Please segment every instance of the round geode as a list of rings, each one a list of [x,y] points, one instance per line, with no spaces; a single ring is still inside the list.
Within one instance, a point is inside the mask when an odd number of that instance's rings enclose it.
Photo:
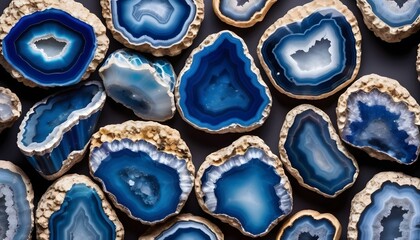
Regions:
[[[1,53],[0,62],[11,75],[19,81],[30,87],[38,86],[43,87],[66,86],[75,84],[80,81],[89,77],[103,59],[108,48],[109,40],[106,35],[106,28],[95,14],[90,13],[83,5],[72,0],[13,0],[0,17],[0,26]]]
[[[21,103],[17,95],[8,89],[3,87],[0,87],[0,133],[6,128],[11,127],[13,124],[20,116],[22,108]]]

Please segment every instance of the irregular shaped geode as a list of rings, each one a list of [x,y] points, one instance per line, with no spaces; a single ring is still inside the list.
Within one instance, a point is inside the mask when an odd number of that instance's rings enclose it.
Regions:
[[[350,240],[381,239],[398,239],[415,240],[419,238],[420,218],[420,179],[406,175],[402,173],[390,172],[383,172],[375,175],[367,184],[365,188],[354,197],[351,203],[351,211],[349,221],[347,238]]]
[[[106,98],[105,92],[101,84],[95,81],[91,81],[77,87],[57,93],[46,98],[35,104],[27,113],[20,126],[20,130],[17,137],[17,144],[22,153],[26,156],[31,165],[45,178],[49,180],[56,179],[62,175],[83,158],[86,149],[94,130]]]
[[[104,126],[93,135],[92,139],[89,165],[92,177],[101,182],[103,189],[108,194],[115,206],[125,212],[128,216],[145,224],[153,224],[164,221],[171,216],[178,214],[186,202],[194,184],[194,178],[195,170],[187,144],[182,140],[178,131],[167,126],[152,122],[128,121],[121,124]]]
[[[0,160],[0,239],[31,239],[31,233],[32,231],[34,218],[33,213],[33,201],[34,193],[29,179],[27,176],[19,167],[8,161]]]
[[[243,136],[234,142],[229,146],[207,156],[197,173],[195,184],[195,190],[198,201],[204,211],[240,230],[244,235],[252,237],[260,237],[266,234],[282,219],[291,212],[293,203],[291,186],[285,174],[280,161],[277,156],[273,154],[263,140],[255,136]]]
[[[244,28],[251,27],[257,23],[263,20],[268,11],[271,7],[277,0],[212,0],[214,13],[218,16],[219,19],[228,24],[237,27]]]
[[[339,98],[336,111],[337,115],[337,122],[340,136],[344,141],[353,146],[363,150],[371,156],[383,160],[388,160],[395,161],[402,164],[411,164],[415,162],[419,154],[420,147],[420,135],[419,131],[420,119],[420,107],[410,93],[395,80],[374,74],[370,74],[362,77],[349,87]]]
[[[20,101],[16,94],[15,94],[7,88],[0,87],[0,133],[5,129],[11,127],[15,121],[19,118],[22,110],[21,102]]]
[[[108,48],[109,40],[106,35],[106,29],[98,17],[90,12],[83,5],[72,0],[13,0],[0,17],[0,37],[1,47],[0,62],[11,75],[19,81],[30,87],[39,86],[43,87],[64,86],[71,85],[89,77],[103,59]]]
[[[381,38],[384,41],[392,43],[394,42],[398,42],[416,32],[420,29],[420,2],[417,0],[390,0],[386,1],[382,0],[357,0],[357,5],[362,13],[364,22],[371,31],[373,31],[376,36]]]
[[[43,195],[38,204],[35,221],[37,233],[37,239],[44,240],[52,240],[56,239],[60,240],[73,239],[116,239],[124,239],[124,229],[116,214],[100,189],[94,182],[84,175],[72,174],[63,176],[51,185]]]
[[[326,197],[335,197],[342,192],[353,185],[358,175],[359,170],[357,163],[352,155],[346,150],[334,128],[328,115],[321,110],[311,105],[304,104],[296,107],[287,114],[285,121],[280,132],[280,139],[279,144],[280,158],[288,171],[298,180],[299,184]]]
[[[355,78],[359,70],[361,57],[361,36],[356,19],[350,10],[338,0],[324,0],[322,1],[315,1],[294,8],[267,29],[261,38],[257,50],[259,59],[266,73],[277,90],[290,97],[301,99],[321,99],[332,95],[352,82]]]
[[[342,230],[340,222],[338,221],[336,217],[328,213],[324,213],[322,214],[316,211],[312,210],[303,210],[296,213],[283,224],[277,236],[276,240],[299,240],[306,239],[329,240],[339,240],[341,235],[341,230]]]
[[[139,240],[152,240],[175,239],[194,239],[223,240],[224,236],[220,229],[214,224],[208,220],[202,217],[196,216],[189,214],[180,214],[164,224],[150,229],[143,236],[139,237]]]
[[[204,0],[135,0],[129,1],[107,0],[101,0],[102,14],[106,21],[107,26],[111,31],[114,38],[125,46],[141,52],[147,52],[157,56],[169,55],[170,56],[178,55],[184,49],[191,45],[199,30],[201,23],[204,18]]]
[[[175,112],[175,104],[173,92],[176,76],[171,64],[167,60],[159,59],[149,60],[141,54],[125,49],[121,49],[116,51],[109,56],[104,64],[99,70],[99,74],[103,80],[107,94],[116,101],[133,110],[136,115],[146,120],[163,121],[172,118]]]
[[[262,125],[268,116],[271,108],[271,95],[268,88],[262,79],[244,41],[231,31],[222,31],[215,34],[209,35],[197,48],[193,50],[179,76],[175,89],[175,95],[177,102],[177,107],[183,119],[196,128],[211,133],[242,132],[250,131]]]

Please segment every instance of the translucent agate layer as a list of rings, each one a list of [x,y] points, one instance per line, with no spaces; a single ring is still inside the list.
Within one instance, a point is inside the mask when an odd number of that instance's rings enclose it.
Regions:
[[[16,94],[13,93],[13,92],[6,88],[0,87],[0,133],[6,128],[11,127],[14,123],[20,116],[22,109],[21,103],[19,99]]]
[[[268,28],[261,38],[257,49],[259,58],[266,73],[275,87],[282,93],[294,98],[305,99],[320,99],[330,96],[344,87],[354,80],[359,70],[361,51],[361,37],[356,19],[349,9],[339,1],[327,0],[323,1],[316,1],[294,8]]]
[[[178,109],[182,117],[195,128],[212,133],[241,132],[250,131],[262,125],[269,114],[271,107],[271,96],[268,88],[263,81],[243,40],[231,31],[223,31],[207,37],[191,54],[179,76],[175,91]]]

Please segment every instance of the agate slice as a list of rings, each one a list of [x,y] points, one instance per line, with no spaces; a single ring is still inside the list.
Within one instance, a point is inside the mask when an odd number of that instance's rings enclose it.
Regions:
[[[103,188],[117,208],[125,212],[129,217],[149,225],[164,221],[171,216],[178,214],[186,202],[193,187],[195,171],[190,152],[186,143],[182,140],[178,131],[167,126],[152,122],[129,121],[121,124],[102,127],[92,138],[89,166],[91,175],[102,184]]]
[[[0,87],[0,133],[5,129],[11,127],[16,120],[20,117],[22,109],[21,103],[17,95],[8,89],[3,87]]]
[[[95,81],[91,81],[77,87],[52,95],[37,103],[28,111],[20,126],[17,142],[19,148],[34,168],[45,178],[49,180],[55,179],[62,175],[83,158],[85,152],[96,125],[106,98],[105,92],[101,84]]]
[[[106,29],[99,19],[81,4],[70,0],[13,0],[0,17],[0,39],[2,43],[0,61],[5,68],[16,79],[31,87],[38,86],[43,87],[66,86],[74,84],[89,77],[103,59],[108,48],[109,40],[106,35]]]
[[[276,239],[281,240],[339,240],[341,235],[341,225],[336,217],[328,213],[322,214],[316,211],[310,210],[302,210],[295,214],[284,223],[279,232]]]
[[[214,13],[219,17],[219,19],[228,24],[237,27],[244,28],[251,27],[257,23],[263,20],[266,14],[271,7],[277,0],[212,0]]]
[[[362,13],[364,21],[368,28],[378,37],[384,41],[392,43],[394,42],[398,42],[416,32],[420,29],[420,1],[416,0],[357,0],[357,5]]]
[[[171,56],[178,55],[184,49],[191,45],[199,30],[202,21],[204,17],[204,0],[133,0],[129,1],[115,0],[101,0],[102,14],[106,21],[107,26],[115,39],[127,47],[143,52],[147,52],[157,56],[169,55]]]
[[[322,0],[313,2],[294,8],[268,28],[261,38],[257,50],[260,61],[267,75],[277,90],[290,97],[301,99],[321,99],[332,95],[352,82],[355,78],[359,70],[361,57],[361,36],[356,19],[350,10],[338,0]]]
[[[287,115],[281,130],[279,145],[280,157],[287,170],[298,180],[299,184],[326,197],[335,197],[346,189],[353,185],[358,175],[358,166],[353,156],[346,150],[334,128],[328,115],[321,110],[311,105],[305,104],[292,109]]]
[[[185,239],[198,240],[223,240],[224,236],[220,229],[217,226],[206,219],[198,216],[194,216],[190,214],[182,214],[177,216],[171,220],[160,226],[152,228],[146,232],[144,236],[139,237],[139,240],[181,240]]]
[[[131,109],[139,117],[146,120],[163,121],[172,118],[175,112],[175,104],[173,92],[176,77],[172,65],[168,61],[161,59],[149,60],[142,55],[130,50],[122,49],[116,51],[109,56],[104,64],[99,70],[99,74],[103,80],[107,94],[116,101]]]
[[[31,233],[32,231],[34,218],[33,213],[33,201],[34,193],[29,179],[23,171],[19,167],[8,161],[4,161],[0,160],[0,239],[8,240],[31,239]]]
[[[195,189],[198,201],[204,211],[240,230],[244,235],[252,237],[258,237],[266,235],[276,224],[291,212],[293,203],[291,186],[285,174],[280,161],[277,156],[273,154],[263,140],[255,136],[243,136],[234,142],[229,146],[207,156],[197,173],[195,184]]]
[[[195,128],[211,133],[242,132],[250,131],[262,125],[268,116],[271,108],[271,95],[268,88],[262,79],[258,69],[255,65],[244,41],[231,31],[222,31],[215,34],[209,35],[190,55],[185,66],[179,75],[175,91],[178,109],[183,119]]]
[[[383,160],[389,160],[408,165],[414,163],[419,155],[420,137],[419,131],[420,119],[420,107],[410,93],[395,80],[377,75],[373,74],[362,77],[351,86],[340,96],[336,110],[337,114],[337,122],[340,135],[343,140],[349,144],[366,152],[371,156]]]
[[[374,176],[367,184],[365,188],[354,197],[351,203],[351,211],[349,221],[348,232],[347,239],[352,240],[389,239],[396,239],[415,240],[419,239],[420,229],[420,179],[406,175],[402,173],[390,172],[383,172]]]

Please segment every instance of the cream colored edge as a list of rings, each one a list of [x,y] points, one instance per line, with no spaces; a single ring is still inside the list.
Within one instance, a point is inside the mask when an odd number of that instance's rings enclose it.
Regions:
[[[417,55],[416,68],[418,76],[418,80],[420,81],[420,43],[418,46]]]
[[[0,87],[0,93],[6,94],[6,95],[10,96],[12,105],[12,118],[6,121],[1,121],[0,119],[0,133],[5,129],[11,127],[20,116],[22,111],[22,106],[18,96],[9,89],[8,88]]]

